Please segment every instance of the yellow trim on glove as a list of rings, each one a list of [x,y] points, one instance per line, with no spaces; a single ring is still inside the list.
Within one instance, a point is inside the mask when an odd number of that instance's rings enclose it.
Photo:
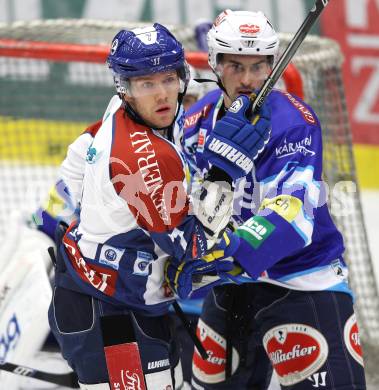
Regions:
[[[230,271],[226,273],[229,274],[233,276],[236,276],[242,274],[244,272],[242,268],[239,266],[235,265],[233,269]]]
[[[260,115],[256,115],[251,122],[253,125],[257,125],[256,124],[260,118]]]
[[[207,262],[211,262],[223,257],[224,255],[224,250],[216,250],[202,257],[202,261],[203,260]]]

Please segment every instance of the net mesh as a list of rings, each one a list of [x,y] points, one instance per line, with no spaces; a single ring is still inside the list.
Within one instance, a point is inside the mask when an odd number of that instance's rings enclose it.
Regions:
[[[5,235],[11,210],[23,210],[28,213],[38,206],[56,177],[56,169],[64,157],[68,145],[91,123],[99,119],[114,91],[110,73],[104,64],[78,60],[67,62],[16,57],[2,57],[0,44],[0,242]],[[304,98],[314,108],[322,124],[324,145],[324,175],[329,187],[329,203],[333,218],[344,235],[346,250],[345,256],[350,267],[350,282],[356,294],[356,308],[362,336],[369,383],[377,380],[375,372],[378,364],[379,316],[378,292],[367,242],[352,152],[352,144],[341,71],[343,58],[337,43],[323,38],[308,36],[293,60],[302,77]],[[58,20],[0,25],[0,39],[7,39],[101,45],[109,46],[114,35],[122,28],[142,27],[142,23],[133,23],[66,19]],[[168,26],[189,51],[197,49],[192,29],[184,26]],[[281,47],[285,48],[291,39],[291,35],[281,35]]]

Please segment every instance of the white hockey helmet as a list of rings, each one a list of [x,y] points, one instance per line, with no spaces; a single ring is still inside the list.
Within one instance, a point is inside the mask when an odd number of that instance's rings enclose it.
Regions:
[[[256,12],[244,11],[234,11],[227,9],[219,14],[208,33],[207,38],[209,51],[208,61],[211,68],[216,72],[219,54],[259,55],[273,56],[274,59],[277,54],[279,49],[279,39],[270,22],[261,11]]]

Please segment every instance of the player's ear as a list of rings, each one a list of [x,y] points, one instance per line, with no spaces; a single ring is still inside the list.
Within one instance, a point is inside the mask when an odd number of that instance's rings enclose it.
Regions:
[[[132,96],[131,96],[126,93],[122,95],[122,98],[125,102],[130,103],[132,100]]]

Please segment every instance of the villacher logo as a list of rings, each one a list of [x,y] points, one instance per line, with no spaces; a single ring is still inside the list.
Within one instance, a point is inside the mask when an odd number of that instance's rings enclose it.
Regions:
[[[348,350],[350,354],[359,364],[363,366],[363,355],[360,340],[358,327],[355,314],[353,314],[346,322],[344,329],[344,340]]]
[[[264,336],[263,341],[264,347],[270,359],[278,377],[280,384],[284,386],[289,386],[301,382],[320,369],[326,361],[328,354],[328,345],[323,335],[316,329],[307,325],[293,323],[295,324],[286,324],[270,329]]]
[[[226,358],[226,339],[200,319],[199,319],[197,331],[197,335],[200,339],[208,355],[208,359],[204,360],[199,354],[196,348],[193,358],[193,373],[196,378],[203,382],[210,383],[218,383],[225,380]],[[239,355],[234,347],[232,350],[232,373],[235,372],[239,364]]]

